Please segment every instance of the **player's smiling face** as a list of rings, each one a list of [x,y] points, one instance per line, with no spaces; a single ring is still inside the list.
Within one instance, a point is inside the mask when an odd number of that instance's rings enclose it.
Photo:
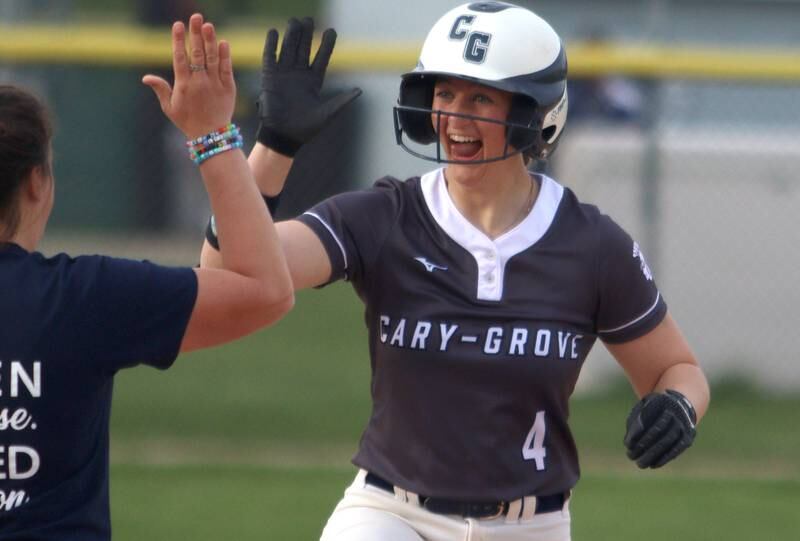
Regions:
[[[432,123],[436,129],[438,120],[438,130],[442,147],[449,159],[467,162],[496,158],[503,155],[506,142],[506,127],[502,124],[448,115],[439,115],[432,113]],[[501,121],[507,120],[513,94],[475,83],[455,78],[439,78],[434,86],[433,110],[448,113],[457,113]]]

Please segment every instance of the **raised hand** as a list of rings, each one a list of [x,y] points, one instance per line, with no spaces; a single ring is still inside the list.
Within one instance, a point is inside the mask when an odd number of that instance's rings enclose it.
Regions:
[[[224,39],[218,42],[213,24],[204,21],[201,14],[193,14],[189,22],[189,54],[186,49],[186,29],[182,22],[173,23],[172,34],[174,88],[163,78],[147,74],[141,81],[152,88],[165,115],[190,139],[206,134],[230,123],[235,106],[236,90],[233,74],[230,46]]]
[[[276,58],[278,31],[270,28],[266,37],[262,60],[262,72],[261,91],[258,101],[260,124],[257,138],[259,142],[286,156],[293,156],[303,144],[307,143],[339,112],[362,93],[358,88],[335,95],[324,102],[320,94],[326,71],[336,40],[336,32],[329,28],[323,33],[320,45],[312,63],[310,59],[314,25],[312,18],[304,18],[301,22],[293,18],[288,21],[279,56]]]

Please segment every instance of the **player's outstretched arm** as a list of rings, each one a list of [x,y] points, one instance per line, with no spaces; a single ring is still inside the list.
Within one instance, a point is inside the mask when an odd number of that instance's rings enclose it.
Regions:
[[[605,344],[608,349],[623,368],[641,400],[634,406],[627,420],[624,442],[628,456],[642,468],[654,468],[662,466],[678,456],[693,443],[697,424],[707,410],[710,399],[710,392],[707,380],[688,344],[669,312],[658,326],[640,338],[622,344]]]
[[[182,351],[211,346],[238,338],[276,320],[288,311],[293,303],[293,290],[287,266],[270,215],[263,210],[264,204],[242,150],[234,146],[222,152],[214,153],[199,162],[199,167],[215,215],[219,217],[219,237],[225,239],[221,254],[221,269],[197,268],[198,295],[182,344]],[[186,29],[182,22],[175,23],[172,30],[174,87],[161,78],[148,75],[142,81],[153,89],[166,116],[192,141],[216,132],[232,134],[229,127],[233,114],[236,92],[229,44],[224,41],[217,42],[214,25],[203,21],[202,15],[194,14],[189,21],[189,53],[186,49]]]
[[[279,53],[278,48],[279,35],[277,29],[270,29],[267,34],[262,57],[261,91],[258,98],[259,125],[257,140],[248,160],[261,193],[268,197],[278,196],[282,190],[296,154],[303,145],[311,141],[332,119],[361,94],[361,90],[357,88],[325,98],[320,95],[337,36],[335,30],[329,28],[323,32],[318,50],[311,59],[314,24],[310,17],[299,20],[292,18],[288,22]],[[330,274],[330,262],[320,241],[307,227],[297,222],[278,223],[278,230],[296,290],[315,286],[325,282]],[[201,251],[201,267],[218,268],[223,260],[217,249],[213,230],[209,226],[209,233]]]

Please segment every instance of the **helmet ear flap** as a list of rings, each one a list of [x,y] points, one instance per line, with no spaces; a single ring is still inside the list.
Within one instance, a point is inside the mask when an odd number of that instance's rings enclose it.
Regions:
[[[431,77],[418,76],[404,78],[400,85],[399,105],[423,109],[427,111],[416,111],[399,108],[397,112],[399,125],[403,132],[413,141],[420,144],[429,144],[435,142],[438,138],[431,122],[431,115],[430,110],[432,106],[435,78]]]
[[[531,129],[523,129],[510,126],[506,128],[506,134],[509,144],[516,149],[529,148],[523,153],[529,157],[537,157],[543,145],[541,129],[542,121],[536,101],[531,97],[520,94],[514,94],[508,117],[508,122],[517,125],[526,126]]]

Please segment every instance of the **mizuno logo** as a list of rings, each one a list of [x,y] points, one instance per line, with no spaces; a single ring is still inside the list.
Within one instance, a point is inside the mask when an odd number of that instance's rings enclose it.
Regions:
[[[422,264],[428,272],[432,272],[435,270],[448,271],[447,267],[442,266],[429,262],[426,258],[422,257],[415,257],[414,259]]]

